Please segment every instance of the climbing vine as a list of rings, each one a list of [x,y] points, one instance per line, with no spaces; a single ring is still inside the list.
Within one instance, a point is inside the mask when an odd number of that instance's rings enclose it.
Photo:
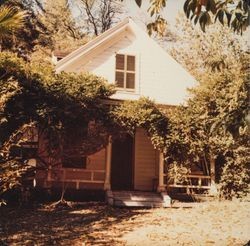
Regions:
[[[65,132],[72,128],[76,129],[80,128],[85,134],[81,146],[81,151],[87,154],[91,154],[102,148],[107,142],[108,136],[113,128],[112,120],[109,116],[109,109],[106,105],[102,103],[102,99],[107,99],[114,91],[112,86],[107,83],[103,78],[88,74],[82,74],[78,75],[65,73],[57,74],[54,72],[52,67],[35,67],[12,53],[2,52],[0,55],[0,160],[1,169],[0,179],[0,193],[19,184],[23,172],[17,172],[24,166],[25,160],[14,154],[18,151],[10,151],[14,147],[20,147],[25,139],[19,131],[25,132],[24,126],[32,124],[34,127],[38,128],[40,136],[45,136],[49,139],[46,151],[50,158],[58,159],[61,148],[60,144]],[[94,122],[94,126],[88,131],[89,122]],[[48,163],[43,160],[44,168],[48,168]],[[12,138],[18,135],[18,138]]]
[[[131,134],[135,133],[136,128],[144,128],[148,134],[155,148],[160,149],[158,150],[164,151],[165,146],[166,136],[168,135],[169,129],[168,119],[164,113],[158,108],[154,102],[147,98],[143,97],[136,101],[125,101],[119,106],[115,108],[112,113],[117,124],[123,127],[127,131]]]
[[[193,98],[189,99],[185,107],[168,108],[164,109],[146,97],[138,100],[121,102],[115,107],[105,103],[114,92],[114,88],[105,79],[89,74],[77,74],[64,73],[56,74],[51,67],[38,68],[7,52],[1,52],[0,58],[0,194],[12,188],[21,183],[21,178],[29,168],[25,165],[25,160],[18,158],[13,154],[12,147],[22,146],[23,140],[21,132],[25,132],[26,127],[33,126],[39,128],[39,134],[49,139],[46,152],[50,159],[59,160],[63,152],[61,144],[64,140],[65,134],[70,130],[82,129],[83,135],[81,142],[80,150],[83,155],[90,155],[104,147],[108,141],[108,136],[118,137],[122,131],[135,135],[136,128],[144,128],[155,147],[164,153],[168,164],[176,164],[186,169],[187,165],[198,163],[203,159],[207,160],[212,153],[215,158],[220,155],[224,157],[224,162],[221,166],[221,193],[229,198],[236,194],[241,197],[241,191],[246,194],[249,187],[249,160],[246,159],[249,140],[247,136],[249,132],[247,124],[248,105],[247,82],[247,73],[242,73],[242,68],[209,74],[203,78],[206,82],[192,91]]]

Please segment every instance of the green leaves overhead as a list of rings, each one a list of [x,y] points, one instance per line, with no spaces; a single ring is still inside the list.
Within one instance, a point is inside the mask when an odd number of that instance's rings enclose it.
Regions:
[[[112,113],[116,122],[120,125],[127,131],[132,134],[136,133],[135,132],[136,128],[144,128],[148,134],[155,148],[159,149],[164,150],[165,146],[166,137],[168,134],[169,129],[168,126],[168,119],[163,113],[155,104],[154,102],[147,98],[142,97],[137,101],[126,101],[119,106],[115,108]]]
[[[7,6],[2,6],[4,7],[0,7],[0,38],[1,38],[6,35],[7,35],[16,30],[17,30],[23,26],[25,17],[25,12],[21,11],[18,11],[16,8]]]
[[[202,13],[201,13],[199,18],[197,19],[199,19],[199,23],[201,28],[203,32],[205,32],[205,28],[207,24],[208,25],[211,24],[211,20],[210,15],[206,12]]]
[[[135,3],[139,6],[137,7],[141,7],[142,3],[142,0],[135,0]],[[121,0],[122,2],[124,1],[122,0]]]
[[[220,23],[224,25],[225,23],[229,26],[236,32],[242,34],[250,24],[250,0],[186,0],[183,7],[186,15],[188,19],[193,20],[195,25],[199,22],[201,28],[204,33],[207,26],[219,20]],[[150,6],[148,10],[151,17],[155,17],[155,21],[148,24],[148,28],[150,36],[154,32],[162,33],[162,30],[165,19],[161,14],[162,9],[166,8],[166,0],[150,0]],[[142,1],[134,0],[140,8]]]
[[[140,7],[141,7],[142,1],[143,0],[135,0],[136,4]]]
[[[241,33],[246,30],[250,23],[250,2],[247,0],[223,0],[218,1],[212,0],[186,0],[184,6],[184,11],[188,19],[193,20],[195,25],[199,21],[201,29],[205,32],[205,27],[209,25],[218,20],[222,25],[226,24],[233,29],[236,33]]]
[[[159,16],[158,16],[155,21],[147,24],[147,29],[150,36],[155,32],[162,36],[163,36],[166,29],[166,27],[167,23],[165,19]]]
[[[150,4],[151,4],[148,10],[148,13],[149,11],[151,17],[155,15],[156,15],[160,14],[161,10],[166,7],[166,0],[150,0]]]
[[[162,9],[166,7],[166,0],[150,0],[150,6],[148,10],[149,13],[151,17],[154,17],[154,21],[148,24],[147,27],[149,35],[152,35],[154,32],[160,34],[162,37],[166,29],[167,23],[165,19],[162,15],[161,13]]]

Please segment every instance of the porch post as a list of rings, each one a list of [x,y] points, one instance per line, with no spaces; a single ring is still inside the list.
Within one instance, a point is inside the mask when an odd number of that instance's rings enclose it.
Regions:
[[[210,170],[211,182],[215,183],[215,161],[213,156],[211,154],[210,159]]]
[[[108,144],[106,148],[106,160],[105,171],[105,175],[104,190],[110,190],[111,188],[111,178],[110,180],[111,174],[111,159],[112,149],[111,136],[109,136]]]
[[[157,189],[158,192],[162,192],[165,191],[164,180],[164,157],[163,153],[160,152],[159,155],[159,181]]]
[[[217,194],[217,189],[215,183],[215,160],[213,155],[211,153],[210,155],[210,171],[211,183],[210,194],[215,194],[213,195]]]

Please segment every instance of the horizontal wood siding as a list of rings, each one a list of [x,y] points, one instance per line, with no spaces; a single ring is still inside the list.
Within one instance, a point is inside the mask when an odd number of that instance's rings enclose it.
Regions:
[[[143,129],[137,129],[135,139],[135,165],[134,186],[135,190],[144,190],[151,191],[153,188],[153,179],[157,177],[157,157],[158,151],[155,150],[150,140]]]
[[[104,148],[96,153],[87,157],[87,164],[85,169],[81,168],[62,168],[60,159],[57,160],[57,163],[53,164],[53,162],[50,170],[41,170],[37,171],[36,176],[37,185],[40,187],[49,187],[64,186],[65,184],[70,185],[71,188],[80,189],[84,189],[88,187],[92,187],[93,189],[96,187],[103,189],[103,186],[105,178],[105,161],[106,149]],[[44,150],[45,148],[46,140],[41,138],[40,137],[39,146],[39,152],[41,156],[42,156],[44,160],[48,161],[48,156]]]
[[[106,151],[105,148],[96,153],[87,157],[87,164],[86,169],[93,170],[105,170],[105,155]]]
[[[71,65],[74,72],[79,72],[88,71],[105,78],[111,83],[115,83],[115,60],[116,54],[123,54],[132,55],[136,57],[135,64],[135,91],[119,90],[110,98],[126,100],[135,100],[140,98],[140,96],[146,96],[154,100],[158,103],[170,105],[176,105],[184,102],[185,96],[187,95],[186,88],[194,85],[194,79],[169,55],[158,45],[151,39],[144,35],[135,37],[133,33],[127,30],[118,34],[109,41],[95,48],[95,51],[83,57],[74,64]]]

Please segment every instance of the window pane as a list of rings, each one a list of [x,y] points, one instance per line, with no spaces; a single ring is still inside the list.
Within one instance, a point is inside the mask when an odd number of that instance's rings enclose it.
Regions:
[[[116,72],[116,78],[115,79],[117,87],[123,88],[124,86],[124,73],[122,72]]]
[[[116,57],[116,69],[119,69],[124,70],[124,62],[125,56],[120,54],[117,54]]]
[[[126,80],[126,88],[130,89],[134,89],[135,87],[135,74],[133,73],[127,73]]]
[[[127,56],[127,70],[131,71],[135,71],[135,56]]]

